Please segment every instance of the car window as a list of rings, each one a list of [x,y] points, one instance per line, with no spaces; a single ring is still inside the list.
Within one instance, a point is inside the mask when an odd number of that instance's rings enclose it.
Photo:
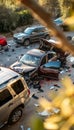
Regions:
[[[12,95],[10,93],[8,89],[6,89],[1,92],[0,93],[0,107],[12,99]]]
[[[48,60],[54,57],[56,55],[54,53],[50,53],[49,55],[48,53]]]
[[[39,29],[34,29],[32,32],[32,34],[36,34],[39,33],[38,30]]]
[[[39,27],[38,32],[45,32],[46,30],[46,28],[40,28]]]
[[[22,62],[24,64],[36,67],[40,64],[40,57],[33,55],[29,54],[25,54],[20,60],[20,62]]]
[[[21,93],[24,89],[23,82],[22,84],[21,80],[18,80],[18,81],[12,84],[11,86],[16,93],[17,94]]]
[[[25,33],[30,35],[32,33],[33,29],[29,28],[27,28],[24,30],[24,34]]]

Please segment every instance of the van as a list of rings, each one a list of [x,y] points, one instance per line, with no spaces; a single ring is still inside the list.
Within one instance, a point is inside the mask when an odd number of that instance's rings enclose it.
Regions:
[[[11,124],[15,123],[21,118],[23,111],[23,109],[26,104],[30,99],[30,91],[23,77],[19,74],[8,68],[2,67],[0,67],[0,128],[4,126],[6,123]]]

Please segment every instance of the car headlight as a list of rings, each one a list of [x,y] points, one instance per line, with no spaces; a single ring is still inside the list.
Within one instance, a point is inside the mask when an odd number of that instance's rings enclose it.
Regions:
[[[25,38],[21,37],[18,37],[18,40],[23,40]]]

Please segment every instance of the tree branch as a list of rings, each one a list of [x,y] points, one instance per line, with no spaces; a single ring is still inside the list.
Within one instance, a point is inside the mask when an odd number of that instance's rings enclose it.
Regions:
[[[46,9],[45,11],[41,6],[36,3],[36,1],[32,0],[20,0],[21,2],[29,8],[33,16],[45,26],[49,29],[49,35],[51,30],[51,34],[57,38],[58,38],[58,39],[60,43],[61,44],[56,45],[58,44],[55,45],[60,48],[61,48],[65,51],[68,51],[74,55],[74,46],[69,43],[66,37],[65,37],[63,32],[59,29],[57,27],[55,24],[56,23],[53,23],[52,19],[49,13],[47,11],[46,13]]]

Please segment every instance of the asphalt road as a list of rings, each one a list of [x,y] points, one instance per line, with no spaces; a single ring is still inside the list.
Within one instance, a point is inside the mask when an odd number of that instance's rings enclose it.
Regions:
[[[48,96],[51,91],[56,92],[54,93],[58,93],[60,89],[58,88],[53,88],[54,83],[55,84],[57,84],[61,87],[59,88],[62,88],[62,85],[59,79],[59,81],[53,81],[43,80],[40,82],[41,88],[41,90],[44,90],[42,91],[38,90],[39,89],[31,88],[30,87],[31,94],[34,93],[35,95],[35,96],[31,98],[30,102],[26,106],[24,109],[22,119],[21,117],[20,121],[15,124],[11,126],[7,125],[0,129],[3,130],[29,130],[27,129],[31,127],[30,123],[31,119],[32,116],[33,118],[33,115],[38,115],[36,116],[40,115],[38,114],[40,110],[38,106],[39,104],[38,102],[41,97],[50,100],[49,96]],[[10,40],[8,40],[9,47],[9,51],[4,51],[0,52],[0,65],[3,66],[9,67],[12,63],[19,59],[20,55],[21,56],[29,50],[33,48],[37,48],[38,46],[37,42],[36,44],[33,44],[27,47],[21,46],[16,46],[18,45],[14,43],[12,39]],[[69,57],[68,60],[68,66],[70,67],[70,71],[66,71],[65,69],[62,73],[61,72],[59,77],[60,79],[63,78],[63,75],[67,75],[70,76],[70,77],[74,83],[74,70],[71,65],[74,63],[74,59],[73,61],[70,61]],[[74,33],[69,33],[68,31],[68,34],[66,32],[66,35],[74,35]]]

